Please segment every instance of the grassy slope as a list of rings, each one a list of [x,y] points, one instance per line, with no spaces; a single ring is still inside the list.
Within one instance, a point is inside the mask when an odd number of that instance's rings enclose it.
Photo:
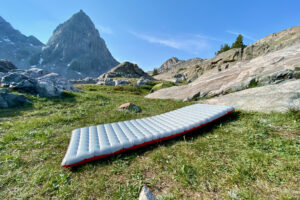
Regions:
[[[299,112],[290,112],[286,114],[272,113],[271,115],[259,113],[249,113],[237,111],[226,118],[213,124],[182,137],[159,143],[126,153],[86,164],[73,169],[64,169],[59,166],[66,150],[70,137],[71,130],[79,127],[144,117],[165,112],[190,104],[179,101],[167,100],[155,100],[142,98],[147,91],[130,87],[119,87],[95,86],[78,86],[85,91],[79,94],[67,93],[63,99],[47,99],[30,96],[34,105],[21,108],[0,110],[0,199],[25,198],[33,198],[40,199],[52,197],[62,199],[132,199],[137,198],[140,187],[145,184],[151,187],[160,199],[240,198],[247,199],[288,199],[292,198],[297,199],[300,195],[300,125]],[[142,113],[122,113],[116,110],[119,104],[131,101],[143,109]]]

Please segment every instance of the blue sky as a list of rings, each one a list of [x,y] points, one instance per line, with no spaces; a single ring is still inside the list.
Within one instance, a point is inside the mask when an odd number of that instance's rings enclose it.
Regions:
[[[151,70],[155,67],[159,67],[165,60],[173,56],[183,59],[187,59],[195,57],[212,58],[222,43],[227,43],[231,44],[239,33],[244,34],[244,43],[249,44],[269,34],[300,24],[300,0],[259,0],[244,1],[238,0],[220,0],[216,1],[208,0],[119,0],[30,0],[0,0],[0,15],[25,35],[34,35],[44,43],[47,42],[56,26],[65,21],[81,9],[91,18],[114,57],[119,61],[130,61],[136,63],[145,70]]]

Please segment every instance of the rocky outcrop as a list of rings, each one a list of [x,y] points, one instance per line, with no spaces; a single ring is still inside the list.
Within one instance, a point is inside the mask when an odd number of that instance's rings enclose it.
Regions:
[[[143,69],[139,68],[137,64],[135,64],[128,62],[123,62],[112,69],[106,73],[102,74],[99,78],[113,78],[117,77],[132,78],[139,78],[143,77],[147,79],[151,79],[152,80],[153,78],[142,70]]]
[[[26,97],[22,95],[14,94],[10,93],[9,90],[5,89],[0,89],[0,108],[7,108],[11,107],[18,106],[22,105],[26,103],[30,103],[30,102]]]
[[[180,61],[177,57],[173,57],[171,58],[166,61],[157,69],[158,73],[163,73],[168,71],[172,69],[175,64],[185,62],[181,60]]]
[[[149,98],[160,98],[189,99],[205,97],[210,97],[246,89],[250,87],[254,87],[271,84],[274,84],[299,78],[299,72],[294,69],[300,65],[300,42],[290,47],[273,52],[266,55],[260,56],[249,61],[240,61],[236,63],[229,68],[220,71],[213,68],[208,71],[193,82],[187,85],[173,87],[159,90],[146,96]]]
[[[203,71],[201,66],[204,60],[205,59],[198,58],[195,58],[184,61],[181,61],[177,63],[172,65],[173,66],[169,68],[168,71],[161,72],[160,74],[155,76],[155,79],[169,81],[175,82],[177,78],[176,76],[179,74],[180,74],[185,77],[185,80],[193,80],[197,78],[198,77],[198,73],[202,73],[200,72]],[[193,70],[190,69],[194,68],[193,69]]]
[[[102,85],[117,86],[129,85],[132,83],[128,82],[130,81],[118,79],[104,78],[99,78],[98,82],[95,84],[99,85]]]
[[[8,60],[0,59],[0,72],[5,73],[11,70],[17,69],[15,65],[9,61]]]
[[[105,42],[100,36],[98,31],[89,17],[81,10],[81,11],[75,14],[68,20],[62,24],[59,25],[54,31],[46,46],[42,50],[41,55],[35,61],[33,64],[39,67],[59,74],[69,79],[76,79],[88,77],[96,77],[103,73],[104,73],[119,64],[112,56],[106,46]]]
[[[199,77],[206,73],[210,73],[211,68],[217,71],[225,70],[229,68],[239,62],[244,61],[248,61],[257,57],[262,56],[275,51],[291,46],[300,42],[300,26],[296,26],[280,32],[272,34],[250,45],[243,49],[237,48],[229,50],[220,54],[213,58],[196,62],[191,62],[187,61],[174,65],[173,68],[177,70],[169,70],[166,72],[162,73],[155,77],[156,79],[163,80],[172,81],[176,82],[176,75],[180,74],[184,76],[186,81],[191,82],[195,80]]]
[[[9,60],[15,64],[17,66],[24,69],[24,68],[28,68],[31,64],[32,58],[33,60],[35,56],[40,53],[41,49],[44,45],[38,39],[33,36],[28,37],[22,34],[17,30],[13,28],[10,24],[1,17],[0,18],[0,58]]]
[[[60,96],[63,91],[65,90],[77,92],[80,91],[74,87],[70,82],[61,76],[55,73],[51,73],[41,69],[34,68],[27,70],[12,70],[5,74],[1,77],[0,82],[1,87],[11,88],[12,89],[22,93],[38,94],[43,97],[56,97]]]
[[[262,39],[257,41],[250,45],[245,48],[243,52],[242,60],[249,60],[259,56],[264,55],[268,53],[282,49],[286,47],[291,46],[299,42],[300,42],[300,26],[295,26],[282,31],[277,33],[273,33]]]
[[[201,102],[203,103],[232,106],[238,109],[249,111],[269,112],[274,111],[283,112],[287,111],[291,109],[300,109],[300,80],[296,80],[278,84],[274,85],[270,85],[254,88],[248,89],[241,91],[217,97],[203,101]]]
[[[88,77],[87,77],[83,79],[74,79],[68,80],[71,82],[69,83],[76,84],[95,84],[99,81],[98,78]]]

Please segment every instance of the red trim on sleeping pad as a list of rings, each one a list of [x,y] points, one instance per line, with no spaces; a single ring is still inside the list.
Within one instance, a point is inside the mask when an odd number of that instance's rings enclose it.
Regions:
[[[213,120],[190,129],[180,133],[174,134],[173,135],[161,138],[147,142],[127,148],[124,148],[113,153],[96,156],[95,156],[91,158],[85,159],[76,163],[68,165],[61,166],[67,168],[75,166],[88,162],[99,159],[107,157],[118,154],[122,152],[128,151],[134,149],[152,144],[157,142],[162,141],[176,137],[192,131],[206,125],[215,121],[235,111],[234,110],[234,109],[225,114]]]

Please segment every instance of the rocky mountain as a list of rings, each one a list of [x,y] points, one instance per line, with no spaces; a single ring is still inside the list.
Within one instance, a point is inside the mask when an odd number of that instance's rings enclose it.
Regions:
[[[171,70],[175,64],[184,62],[183,60],[179,60],[177,57],[173,57],[171,58],[166,61],[157,69],[158,73],[161,73]]]
[[[44,45],[38,39],[33,36],[28,37],[24,35],[19,31],[15,29],[6,21],[1,17],[0,18],[0,59],[5,59],[9,60],[14,63],[14,64],[20,68],[27,68],[32,64],[32,60],[41,50]]]
[[[139,78],[143,77],[143,78],[152,80],[153,78],[142,70],[142,69],[138,67],[138,65],[133,63],[127,62],[123,62],[112,69],[106,73],[102,74],[99,78],[101,79],[108,78],[122,77],[127,78]]]
[[[107,48],[105,42],[101,37],[90,18],[81,10],[68,20],[62,24],[59,25],[54,31],[51,37],[45,47],[43,47],[41,53],[36,57],[34,65],[49,71],[55,72],[69,79],[73,78],[74,79],[88,77],[96,77],[119,64],[113,57]]]
[[[204,60],[200,60],[194,59],[194,62],[186,61],[178,64],[173,68],[176,70],[170,70],[167,72],[162,73],[154,77],[157,79],[167,80],[171,81],[175,81],[177,77],[182,77],[189,82],[192,82],[205,73],[210,73],[213,68],[217,72],[227,69],[241,61],[248,61],[259,56],[262,56],[274,51],[276,51],[300,42],[300,26],[296,26],[277,33],[270,34],[270,35],[262,39],[257,41],[243,49],[239,48],[232,49],[228,51],[222,53],[210,59]]]
[[[0,59],[0,73],[5,73],[11,70],[17,69],[15,65],[9,61],[8,60]]]
[[[295,86],[300,78],[300,26],[296,26],[280,32],[268,36],[250,45],[244,49],[232,49],[218,55],[211,59],[200,62],[195,66],[190,66],[178,72],[171,74],[170,72],[166,73],[170,77],[175,77],[181,74],[186,77],[194,72],[197,76],[194,81],[186,85],[162,89],[146,96],[149,98],[170,98],[186,100],[201,98],[208,98],[225,95],[225,96],[206,102],[221,104],[222,99],[227,102],[231,101],[230,105],[240,108],[248,109],[250,102],[254,111],[259,107],[261,111],[270,111],[270,107],[266,102],[274,102],[269,100],[271,97],[277,98],[275,105],[279,105],[282,107],[278,111],[286,110],[290,108],[290,103],[295,104],[296,107],[300,107],[300,98],[299,87]],[[254,91],[259,93],[260,102],[255,100]],[[289,88],[288,92],[282,92],[288,81],[293,83],[287,84]],[[282,96],[274,95],[273,91],[278,91]],[[247,89],[256,87],[261,87],[255,90]],[[230,94],[229,93],[246,90],[243,92]],[[248,100],[242,100],[248,94]],[[272,110],[276,110],[273,106]],[[163,74],[154,77],[162,76]]]

